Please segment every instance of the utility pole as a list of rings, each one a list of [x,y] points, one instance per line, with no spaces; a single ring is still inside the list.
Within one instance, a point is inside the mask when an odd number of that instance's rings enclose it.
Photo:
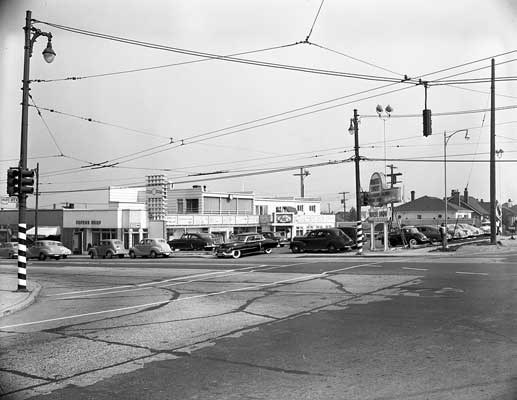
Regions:
[[[390,174],[386,174],[390,179],[390,188],[393,188],[395,184],[400,183],[397,181],[397,177],[402,175],[402,173],[394,173],[394,170],[398,168],[391,164],[386,166],[391,169],[390,170]],[[394,216],[393,214],[394,204],[392,201],[390,204],[391,208],[390,213],[391,211],[391,220],[393,221]]]
[[[350,123],[349,133],[354,134],[354,145],[355,155],[354,159],[355,165],[355,179],[356,201],[356,227],[357,245],[358,255],[362,255],[363,249],[363,234],[362,230],[361,209],[362,201],[360,179],[360,168],[359,164],[360,160],[359,151],[359,131],[358,126],[359,122],[357,109],[354,109],[354,116]]]
[[[496,233],[496,181],[495,154],[496,143],[495,145],[495,59],[491,59],[491,110],[490,133],[490,225],[491,231],[490,238],[491,244],[496,244],[497,240]]]
[[[23,179],[24,173],[30,178],[31,171],[27,170],[28,125],[28,120],[30,73],[30,61],[32,54],[34,44],[39,36],[44,36],[48,39],[47,46],[42,54],[47,63],[51,63],[56,55],[52,48],[51,42],[52,34],[48,32],[44,32],[39,29],[32,26],[31,10],[26,11],[26,21],[24,29],[25,33],[23,76],[22,99],[20,154],[19,164],[20,176],[20,183]],[[18,291],[27,292],[27,260],[26,255],[27,251],[26,240],[26,214],[27,194],[33,192],[29,190],[24,190],[21,182],[18,197]]]
[[[346,213],[346,194],[348,194],[351,192],[341,192],[338,194],[342,194],[343,198],[342,198],[341,202],[343,205],[344,217],[345,219]]]
[[[35,204],[35,240],[39,239],[38,238],[38,222],[39,202],[39,163],[37,163],[36,172],[36,186],[35,197],[36,195]]]
[[[300,176],[300,195],[303,199],[304,197],[304,178],[309,175],[310,175],[310,172],[302,167],[300,169],[300,173],[298,174],[292,174],[295,176]]]

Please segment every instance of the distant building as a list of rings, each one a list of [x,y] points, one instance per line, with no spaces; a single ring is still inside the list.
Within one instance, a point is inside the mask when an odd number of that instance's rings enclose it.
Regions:
[[[88,208],[66,207],[38,210],[38,238],[49,236],[53,239],[60,240],[75,253],[85,253],[90,245],[94,245],[103,239],[119,238],[127,249],[146,237],[162,237],[168,240],[188,232],[205,232],[219,235],[225,240],[238,233],[247,232],[276,231],[288,238],[298,235],[305,234],[308,230],[335,226],[335,215],[321,215],[321,199],[317,198],[255,196],[254,192],[217,192],[207,190],[206,186],[195,185],[189,188],[176,188],[162,175],[154,175],[146,177],[146,185],[141,187],[110,187],[108,193],[108,204],[104,207]],[[0,240],[6,241],[17,237],[18,209],[11,210],[0,210]],[[27,210],[27,223],[29,239],[35,234],[35,210]]]
[[[469,195],[468,189],[465,188],[463,196],[461,196],[459,191],[455,190],[451,190],[451,195],[448,200],[449,202],[458,206],[464,208],[472,210],[472,225],[479,227],[482,221],[489,219],[490,213],[490,203],[484,203],[482,200],[480,201]]]
[[[445,201],[435,197],[424,196],[394,208],[394,224],[405,225],[425,225],[429,224],[436,225],[441,224],[445,219]],[[472,223],[472,216],[473,212],[471,209],[447,202],[447,223],[453,223],[457,222]]]

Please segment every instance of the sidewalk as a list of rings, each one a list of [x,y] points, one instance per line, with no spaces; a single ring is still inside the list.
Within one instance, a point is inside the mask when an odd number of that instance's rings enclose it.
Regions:
[[[0,281],[0,318],[20,310],[28,306],[34,302],[38,295],[41,288],[39,284],[33,281],[28,281],[28,291],[24,292],[17,292],[18,282],[18,277],[14,274],[9,275],[7,274],[2,274]]]

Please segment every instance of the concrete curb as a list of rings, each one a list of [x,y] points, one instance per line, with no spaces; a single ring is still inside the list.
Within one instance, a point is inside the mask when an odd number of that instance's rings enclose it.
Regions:
[[[41,289],[41,285],[35,282],[31,282],[32,290],[27,292],[25,296],[21,296],[22,298],[14,303],[9,305],[0,311],[0,318],[10,315],[23,309],[34,303]]]

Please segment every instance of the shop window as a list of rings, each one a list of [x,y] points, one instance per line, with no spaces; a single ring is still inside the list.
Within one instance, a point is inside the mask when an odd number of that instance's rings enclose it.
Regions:
[[[301,211],[303,212],[304,210],[304,206],[302,205],[297,205],[297,211]]]
[[[316,212],[316,205],[309,205],[309,211]]]
[[[184,203],[183,199],[177,199],[177,214],[183,214],[184,212]]]
[[[277,212],[282,212],[282,207],[276,207],[276,212],[279,213]]]
[[[422,215],[418,214],[417,217],[417,219],[421,220],[422,219]]]
[[[186,213],[189,214],[195,214],[199,213],[199,199],[186,199]]]

